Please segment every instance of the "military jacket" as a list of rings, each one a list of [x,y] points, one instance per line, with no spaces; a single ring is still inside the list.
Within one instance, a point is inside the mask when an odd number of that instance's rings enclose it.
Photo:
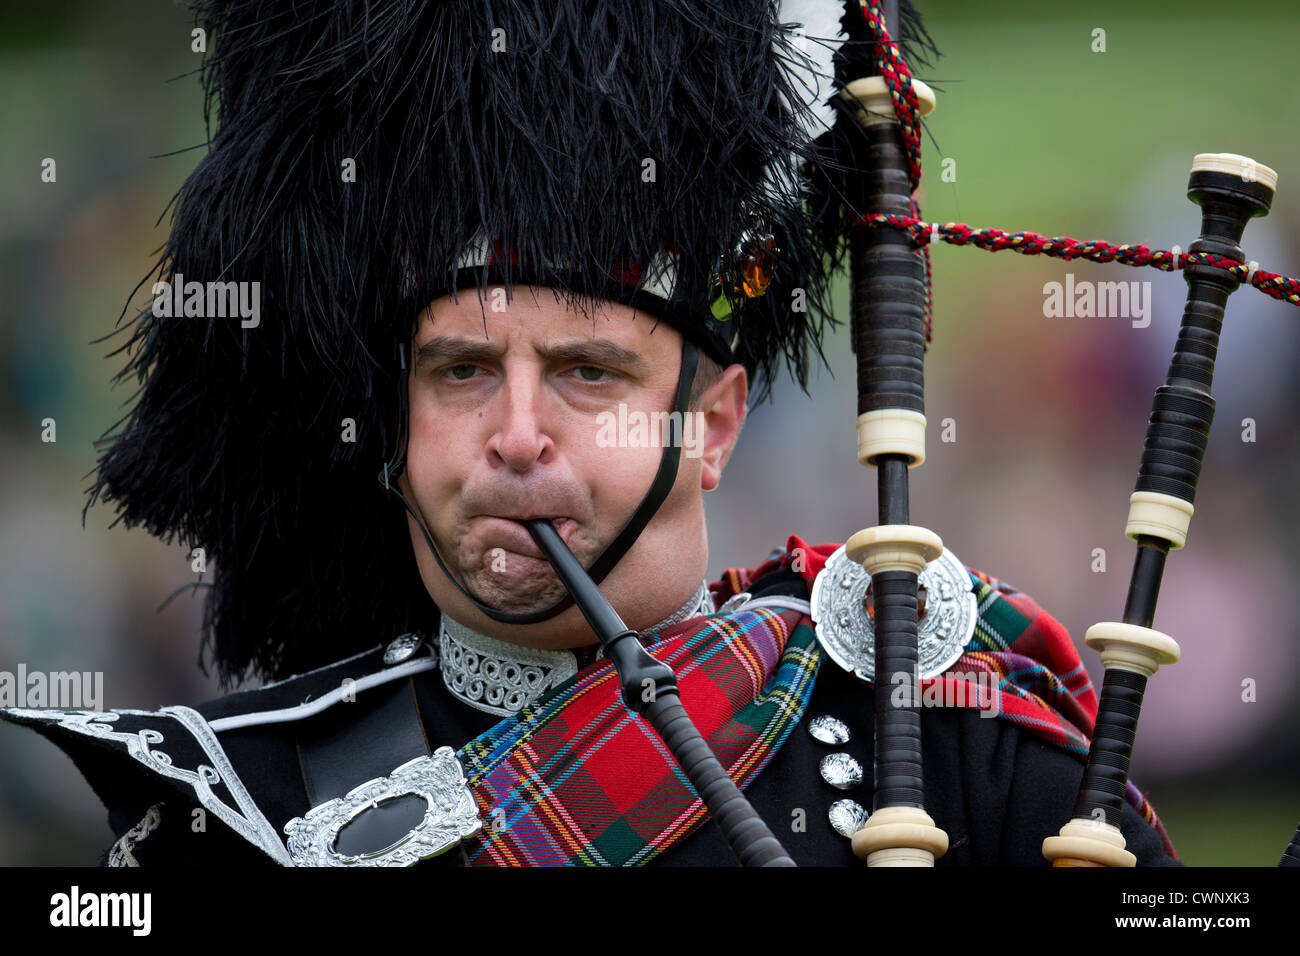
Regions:
[[[308,865],[321,859],[290,851],[285,826],[328,804],[349,818],[334,852],[365,858],[364,849],[400,844],[424,806],[416,797],[386,798],[377,789],[340,808],[348,793],[414,760],[483,735],[503,719],[469,706],[445,688],[433,642],[407,639],[271,685],[190,707],[92,712],[6,709],[0,716],[42,733],[68,753],[107,808],[110,826],[118,838],[99,862],[108,865]],[[1016,723],[983,715],[973,709],[940,707],[922,711],[925,808],[949,838],[949,849],[935,864],[1046,866],[1040,847],[1070,816],[1083,768],[1083,758],[1046,742]],[[832,824],[831,808],[848,799],[870,810],[874,689],[830,660],[820,660],[806,709],[765,767],[748,785],[746,796],[798,865],[861,866],[846,836]],[[706,819],[650,863],[667,866],[725,866],[737,864],[720,831]],[[764,601],[806,608],[810,590],[804,575],[780,565],[750,582],[730,613]],[[1139,865],[1179,865],[1152,824],[1126,803],[1121,830]],[[821,763],[832,749],[849,755],[863,771],[861,783],[828,782]],[[849,740],[833,748],[808,732],[817,717],[835,717]],[[450,849],[420,862],[421,866],[455,866],[475,862],[453,836]],[[476,807],[479,825],[491,820],[493,807]],[[391,854],[384,862],[413,862]]]

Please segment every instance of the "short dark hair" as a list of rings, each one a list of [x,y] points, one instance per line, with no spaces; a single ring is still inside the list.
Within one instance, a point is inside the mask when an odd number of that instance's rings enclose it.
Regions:
[[[699,352],[697,366],[688,401],[688,409],[697,411],[703,393],[719,380],[724,371],[722,366],[702,352]]]

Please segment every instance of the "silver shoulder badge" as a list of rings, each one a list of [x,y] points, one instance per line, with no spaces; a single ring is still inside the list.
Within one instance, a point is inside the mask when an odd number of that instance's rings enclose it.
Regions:
[[[306,815],[289,821],[284,827],[290,857],[297,866],[409,866],[450,849],[481,828],[476,803],[453,750],[442,746],[431,755],[423,755],[405,763],[388,775],[363,783],[346,794],[312,808]],[[380,803],[409,794],[425,798],[428,807],[420,823],[396,843],[373,853],[350,855],[340,853],[334,846],[338,834],[346,825]]]
[[[862,566],[849,560],[842,545],[831,556],[815,580],[811,592],[812,617],[819,642],[830,658],[841,667],[868,682],[873,682],[875,669],[874,623],[864,604],[871,577]],[[918,623],[919,679],[937,676],[953,664],[961,655],[973,636],[977,617],[977,604],[968,572],[952,552],[945,547],[942,555],[927,565],[919,576],[919,585],[926,589],[926,611]]]

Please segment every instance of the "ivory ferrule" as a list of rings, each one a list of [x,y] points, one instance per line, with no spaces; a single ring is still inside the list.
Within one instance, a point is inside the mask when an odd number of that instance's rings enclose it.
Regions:
[[[918,466],[925,461],[925,437],[926,419],[923,413],[901,408],[886,408],[860,414],[857,419],[858,461],[864,465],[874,465],[874,457],[884,454],[900,454],[910,456],[909,468]]]
[[[1276,190],[1278,178],[1275,170],[1246,156],[1230,153],[1202,153],[1194,156],[1190,172],[1207,171],[1224,173],[1237,176],[1248,182],[1256,181],[1265,185],[1271,190]]]
[[[1172,637],[1150,628],[1118,622],[1101,622],[1090,627],[1085,634],[1085,643],[1091,648],[1098,651],[1105,667],[1137,673],[1150,678],[1161,665],[1176,663],[1180,657],[1180,647]]]
[[[857,107],[856,116],[857,122],[864,127],[886,123],[897,123],[890,90],[884,78],[879,75],[859,78],[847,83],[839,95]],[[928,85],[913,77],[911,81],[917,98],[917,117],[924,117],[934,110],[936,103],[935,93]]]
[[[923,809],[917,807],[898,806],[881,808],[871,814],[866,824],[853,835],[852,848],[856,856],[866,860],[868,867],[887,866],[933,867],[935,859],[942,856],[948,848],[948,836]]]
[[[1155,492],[1137,491],[1130,496],[1130,510],[1125,531],[1126,536],[1136,541],[1139,534],[1151,535],[1169,541],[1171,551],[1184,547],[1194,509],[1192,504],[1175,496]]]
[[[861,565],[871,575],[884,571],[906,571],[919,575],[926,565],[943,554],[942,540],[937,534],[923,527],[907,525],[881,525],[862,530],[851,536],[845,544],[845,552],[849,559]]]
[[[1137,864],[1135,855],[1125,849],[1126,842],[1118,827],[1107,822],[1076,818],[1067,822],[1061,829],[1058,836],[1046,838],[1043,843],[1043,856],[1055,866],[1080,866],[1133,867]]]

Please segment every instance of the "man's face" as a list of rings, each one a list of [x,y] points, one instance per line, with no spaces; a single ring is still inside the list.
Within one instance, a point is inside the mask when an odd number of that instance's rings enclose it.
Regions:
[[[519,287],[508,303],[501,287],[491,287],[482,306],[474,289],[435,300],[419,318],[410,377],[410,441],[402,488],[422,516],[448,569],[476,599],[507,613],[546,609],[566,591],[519,518],[548,517],[582,564],[587,567],[622,528],[649,489],[663,452],[660,429],[617,426],[673,409],[681,357],[681,334],[652,316],[609,301],[585,315],[568,306],[553,290]],[[676,484],[646,530],[601,587],[631,627],[647,627],[676,610],[697,587],[708,566],[700,491],[714,488],[743,419],[746,391],[743,370],[735,365],[707,390],[694,423],[695,448],[681,455]],[[410,523],[421,575],[436,604],[459,621],[495,636],[533,646],[578,646],[594,639],[576,608],[536,625],[502,625],[484,616],[451,585],[433,560],[414,521]]]

